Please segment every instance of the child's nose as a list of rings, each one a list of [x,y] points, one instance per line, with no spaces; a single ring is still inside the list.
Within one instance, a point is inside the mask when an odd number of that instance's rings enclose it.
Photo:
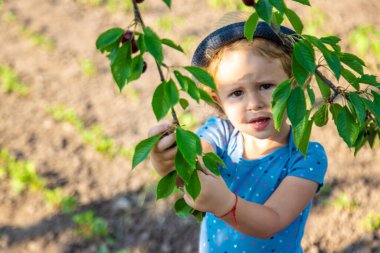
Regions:
[[[251,110],[256,111],[264,108],[265,107],[265,103],[264,99],[261,95],[256,93],[253,93],[249,96],[248,97],[247,110]]]

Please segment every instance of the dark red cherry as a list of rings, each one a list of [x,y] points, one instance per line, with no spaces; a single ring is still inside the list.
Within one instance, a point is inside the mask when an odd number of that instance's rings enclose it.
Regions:
[[[253,6],[254,4],[254,0],[243,0],[244,4],[248,6]]]
[[[136,0],[137,3],[141,3],[145,1],[143,0]]]
[[[128,30],[129,31],[126,31],[123,35],[121,42],[124,43],[127,41],[134,40],[134,37],[133,32]]]
[[[146,71],[147,67],[147,63],[145,61],[143,62],[143,66],[142,73],[144,73]]]

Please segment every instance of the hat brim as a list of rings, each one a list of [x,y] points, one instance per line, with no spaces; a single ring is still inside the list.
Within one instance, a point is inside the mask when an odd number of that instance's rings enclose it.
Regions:
[[[244,38],[244,28],[245,22],[238,22],[220,28],[210,34],[204,39],[202,41],[196,49],[192,58],[192,66],[206,67],[210,58],[223,46],[227,45],[233,42]],[[267,23],[260,21],[257,25],[256,29],[254,33],[253,38],[264,38],[272,41],[281,45],[282,43],[281,39],[278,36]],[[281,25],[280,30],[283,34],[290,35],[297,34],[293,30]]]

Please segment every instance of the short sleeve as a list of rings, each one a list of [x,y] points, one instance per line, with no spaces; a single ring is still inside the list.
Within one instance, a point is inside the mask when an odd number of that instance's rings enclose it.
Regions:
[[[211,144],[216,154],[220,156],[225,152],[229,137],[229,133],[231,132],[232,128],[231,124],[229,124],[227,120],[220,119],[219,117],[213,116],[206,121],[195,133],[202,139]]]
[[[328,162],[327,157],[325,151],[323,147],[320,143],[314,142],[310,142],[306,158],[302,153],[298,152],[295,154],[296,156],[294,161],[289,169],[289,176],[293,176],[303,178],[317,182],[319,185],[317,193],[323,185],[325,176],[327,170]]]

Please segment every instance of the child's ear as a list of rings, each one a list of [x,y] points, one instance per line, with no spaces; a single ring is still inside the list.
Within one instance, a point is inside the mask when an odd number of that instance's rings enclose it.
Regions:
[[[221,107],[221,103],[218,95],[216,91],[211,91],[211,95],[210,93],[212,100],[213,98],[213,101]]]

